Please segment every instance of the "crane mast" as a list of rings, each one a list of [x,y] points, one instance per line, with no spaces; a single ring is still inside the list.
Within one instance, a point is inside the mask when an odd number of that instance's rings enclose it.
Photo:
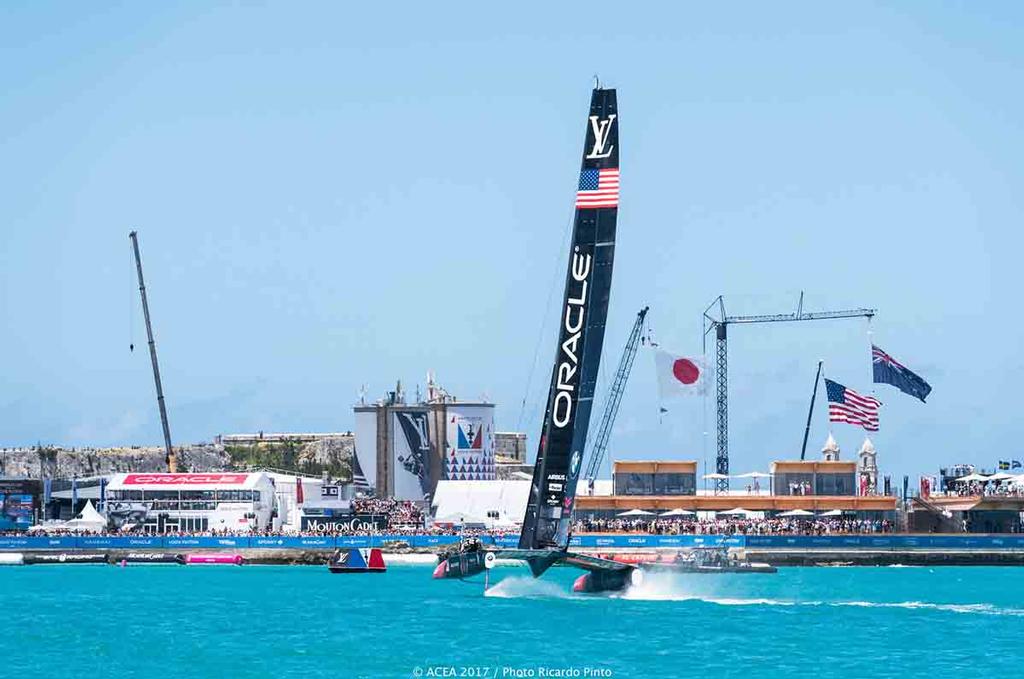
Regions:
[[[726,313],[723,296],[718,296],[704,311],[704,328],[705,350],[708,335],[714,332],[715,336],[716,374],[716,410],[717,440],[716,473],[727,477],[729,473],[728,432],[728,367],[727,330],[729,325],[823,320],[864,317],[870,319],[877,313],[877,309],[869,308],[807,312],[803,310],[803,292],[801,292],[797,308],[794,313],[730,316]],[[726,492],[729,488],[729,478],[716,479],[716,492]],[[717,306],[717,316],[712,310]]]
[[[158,363],[155,343],[153,335],[147,298],[136,231],[131,231],[129,235],[133,249],[149,347],[159,410],[163,433],[168,470],[172,473],[177,472],[177,459],[172,446],[169,426]]]
[[[631,371],[639,345],[644,320],[648,311],[649,307],[644,307],[638,313],[633,327],[626,344],[608,396],[600,425],[591,452],[586,473],[589,491],[593,492],[593,485],[607,448],[611,432],[624,391],[625,385]]]

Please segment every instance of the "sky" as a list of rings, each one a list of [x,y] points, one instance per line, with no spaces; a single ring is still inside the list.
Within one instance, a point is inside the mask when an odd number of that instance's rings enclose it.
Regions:
[[[876,319],[733,327],[729,347],[730,451],[733,472],[766,469],[772,460],[798,457],[817,360],[830,378],[882,399],[881,430],[874,438],[883,475],[920,474],[960,461],[990,468],[1000,459],[1024,459],[1016,389],[1023,379],[1019,267],[1023,238],[1024,7],[1018,3],[674,3],[642,9],[619,3],[586,2],[530,5],[335,3],[3,3],[0,16],[0,446],[158,444],[161,434],[127,234],[138,230],[174,442],[201,442],[230,431],[350,431],[361,388],[374,400],[401,379],[411,397],[430,369],[455,396],[494,400],[498,430],[524,430],[535,446],[550,372],[575,189],[592,78],[618,90],[622,187],[616,260],[599,407],[639,307],[650,305],[650,329],[660,346],[678,355],[702,355],[702,310],[721,294],[729,314],[790,313],[805,290],[805,310],[877,307]],[[643,350],[630,377],[609,449],[617,459],[694,459],[714,465],[713,399],[674,400],[660,417],[653,357]],[[926,378],[935,389],[926,404],[871,380],[871,339]],[[852,459],[865,433],[850,425],[834,424],[844,458]],[[821,398],[812,422],[810,453],[816,456],[830,428]]]

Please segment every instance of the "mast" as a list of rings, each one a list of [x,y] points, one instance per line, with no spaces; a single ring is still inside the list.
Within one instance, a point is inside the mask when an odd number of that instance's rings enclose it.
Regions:
[[[819,361],[809,409],[805,431],[802,446],[800,459],[805,460],[806,447],[810,430],[817,389],[819,384],[823,361]]]
[[[588,431],[594,391],[601,357],[612,275],[619,191],[619,152],[617,103],[615,89],[593,89],[585,137],[572,238],[562,306],[559,317],[560,333],[553,368],[546,411],[519,545],[519,549],[563,549],[567,548],[576,488]],[[545,565],[534,569],[535,576],[544,571]]]
[[[147,298],[136,231],[131,231],[129,237],[132,243],[146,328],[159,410],[161,419],[166,455],[165,460],[171,473],[177,472],[177,459],[172,447],[168,420],[160,375]]]

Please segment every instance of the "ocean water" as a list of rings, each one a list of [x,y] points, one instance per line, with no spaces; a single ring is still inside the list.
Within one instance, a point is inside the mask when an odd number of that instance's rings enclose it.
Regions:
[[[962,678],[1014,673],[1024,656],[1024,568],[785,568],[775,575],[649,576],[641,587],[619,596],[577,595],[570,592],[576,570],[556,568],[537,581],[521,568],[496,568],[492,573],[491,589],[484,594],[483,582],[433,581],[427,566],[391,566],[387,574],[333,575],[322,567],[230,566],[35,566],[0,568],[0,610],[4,611],[0,646],[0,676],[209,677],[706,677],[910,677],[927,673]]]

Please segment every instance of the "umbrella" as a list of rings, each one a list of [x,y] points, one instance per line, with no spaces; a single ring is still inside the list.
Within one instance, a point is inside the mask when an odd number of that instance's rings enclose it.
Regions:
[[[661,514],[660,517],[686,516],[694,515],[695,512],[683,509],[672,509]]]
[[[779,514],[776,516],[783,517],[803,517],[814,516],[813,512],[801,509],[796,509],[788,511]]]
[[[736,478],[770,478],[772,474],[756,471],[738,475]]]
[[[750,513],[749,511],[743,508],[736,508],[728,510],[719,512],[717,513],[728,515],[746,515]]]
[[[730,478],[728,475],[716,473],[707,474],[703,475],[702,479],[708,479],[721,480]]]
[[[832,509],[834,510],[829,510],[821,513],[819,516],[824,517],[830,517],[841,516],[845,513],[841,510],[837,509]]]
[[[981,482],[989,480],[988,477],[981,475],[977,473],[973,473],[966,476],[955,479],[956,482],[972,482],[977,481]]]
[[[619,517],[627,517],[650,516],[655,516],[654,512],[647,511],[639,509],[633,509],[616,515]]]

